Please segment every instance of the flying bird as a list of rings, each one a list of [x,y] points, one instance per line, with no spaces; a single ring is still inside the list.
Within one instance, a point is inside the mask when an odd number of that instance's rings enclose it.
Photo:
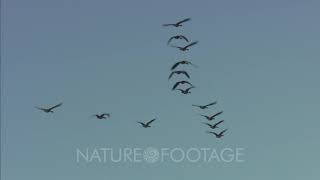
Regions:
[[[54,106],[49,108],[45,108],[37,107],[36,108],[45,112],[46,113],[50,113],[48,112],[53,113],[54,112],[53,109],[54,109],[61,106],[63,104],[61,103],[58,104]]]
[[[181,84],[189,84],[189,85],[194,87],[190,82],[186,81],[178,81],[180,82],[176,82],[173,87],[172,90],[175,90],[177,86],[179,86]]]
[[[171,68],[171,70],[173,70],[178,66],[181,64],[191,65],[195,67],[197,67],[197,66],[188,61],[184,60],[182,61],[176,62]]]
[[[184,90],[182,89],[175,89],[178,90],[183,94],[191,94],[190,90],[193,88],[196,88],[193,86],[190,87]]]
[[[177,36],[173,36],[168,40],[167,44],[168,46],[173,39],[179,40],[177,39],[185,40],[186,42],[190,42],[189,41],[186,36],[182,35],[175,35]]]
[[[107,116],[109,119],[111,115],[109,114],[111,113],[103,113],[101,114],[96,114],[92,116],[94,116],[98,119],[107,119]]]
[[[217,102],[214,102],[203,106],[201,105],[193,105],[191,106],[199,107],[201,109],[206,109],[210,106],[217,104]]]
[[[212,129],[215,129],[219,127],[217,126],[225,121],[223,120],[219,121],[219,122],[214,124],[214,125],[207,123],[203,123],[207,125]]]
[[[170,78],[175,74],[184,74],[186,77],[190,79],[190,78],[189,74],[185,71],[175,71],[171,72],[171,73],[168,79],[172,79]]]
[[[224,136],[224,134],[227,130],[226,128],[225,130],[221,131],[223,132],[217,133],[211,131],[207,131],[207,133],[213,134],[217,137],[215,138],[220,138]]]
[[[209,116],[199,114],[204,117],[208,120],[210,121],[214,119],[215,119],[215,117],[223,113],[223,111],[221,111],[217,113],[211,116]]]
[[[172,45],[171,47],[177,48],[181,51],[188,51],[189,50],[189,46],[190,47],[197,44],[199,42],[197,41],[191,43],[186,46],[182,47],[178,46],[174,46]]]
[[[184,19],[176,23],[170,24],[163,24],[164,27],[171,26],[177,27],[181,27],[182,25],[182,23],[186,22],[191,20],[191,18],[188,18]]]
[[[143,126],[141,127],[147,128],[151,127],[150,124],[157,119],[154,119],[150,120],[150,121],[146,123],[142,122],[137,122]]]

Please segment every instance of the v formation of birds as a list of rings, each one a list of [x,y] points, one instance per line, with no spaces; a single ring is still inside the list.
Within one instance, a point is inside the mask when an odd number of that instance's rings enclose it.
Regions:
[[[193,67],[197,68],[198,66],[189,61],[185,60],[181,60],[174,63],[171,68],[171,72],[168,79],[170,80],[173,76],[183,76],[188,79],[175,82],[172,88],[172,91],[178,91],[184,95],[191,94],[191,89],[196,87],[188,80],[191,78],[189,73],[185,70],[177,70],[184,65],[189,65]],[[194,41],[190,43],[188,38],[184,35],[178,34],[180,35],[171,36],[167,42],[167,45],[176,48],[180,51],[189,51],[190,48],[198,43],[198,41]],[[206,133],[215,135],[216,138],[220,138],[224,136],[224,134],[227,130],[226,128],[218,133],[213,131],[219,128],[218,125],[222,124],[225,120],[221,120],[212,124],[209,123],[211,121],[217,119],[215,118],[223,113],[223,111],[220,111],[212,115],[208,115],[198,114],[209,122],[202,123],[210,128],[210,131],[206,131]],[[192,18],[186,18],[176,23],[168,24],[163,24],[164,27],[168,27],[171,26],[175,28],[182,27],[184,23],[190,21]],[[37,107],[36,108],[46,113],[54,113],[54,110],[62,105],[64,103],[60,103],[49,108]],[[94,114],[90,117],[94,117],[97,119],[108,119],[112,117],[110,113],[100,113]],[[150,128],[152,123],[156,120],[156,117],[146,122],[137,121],[137,123],[141,125],[141,127],[146,128]],[[217,102],[213,102],[205,105],[193,105],[191,106],[196,107],[202,110],[209,109],[210,106],[217,104]],[[171,45],[172,41],[184,41],[188,45],[180,46]]]
[[[172,88],[173,91],[178,91],[183,94],[188,95],[186,94],[191,94],[191,89],[195,88],[195,86],[188,80],[191,79],[190,74],[185,70],[177,70],[179,66],[186,65],[190,65],[194,67],[198,67],[196,65],[189,61],[185,60],[181,60],[179,61],[174,63],[172,67],[171,68],[171,72],[168,79],[170,80],[173,76],[178,76],[176,75],[184,76],[186,79],[179,81],[175,82]],[[189,50],[194,45],[198,44],[198,41],[189,41],[189,40],[186,36],[181,34],[177,34],[169,38],[168,42],[167,40],[167,45],[177,49],[184,52]],[[207,133],[215,135],[216,138],[220,138],[224,136],[224,133],[228,130],[226,129],[225,129],[218,133],[213,131],[214,130],[218,129],[218,125],[222,124],[225,120],[221,120],[213,124],[207,123],[203,123],[206,125],[210,128],[210,131],[206,131]],[[185,22],[191,21],[191,18],[186,18],[176,23],[168,24],[163,24],[164,27],[172,26],[177,28],[182,27]],[[211,121],[215,119],[215,118],[223,113],[223,111],[220,111],[210,116],[201,114],[199,115],[207,119],[205,120]],[[207,109],[211,106],[217,104],[217,102],[215,102],[205,105],[191,105],[202,109]],[[187,44],[186,45],[182,46],[171,45],[172,41],[182,41]]]

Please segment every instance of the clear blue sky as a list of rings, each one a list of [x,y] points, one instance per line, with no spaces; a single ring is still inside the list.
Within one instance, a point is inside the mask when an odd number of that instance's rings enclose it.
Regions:
[[[150,0],[123,1],[119,0],[2,0],[1,15],[1,118],[2,122],[1,133],[2,158],[1,165],[1,179],[6,180],[104,180],[120,180],[124,179],[143,180],[210,179],[231,180],[235,179],[248,180],[319,180],[320,173],[320,130],[320,82],[320,33],[320,2],[316,0],[299,1],[295,0],[208,0],[204,1]],[[75,149],[87,147],[120,147],[124,146],[183,147],[246,147],[245,163],[217,164],[109,164],[93,164],[83,165],[75,163]],[[197,69],[189,68],[191,80],[197,87],[191,96],[182,96],[170,90],[173,82],[167,80],[172,63],[182,58],[186,58],[198,65]],[[219,104],[206,113],[224,110],[222,117],[226,122],[221,128],[230,128],[223,140],[218,140],[204,133],[206,129],[201,123],[203,119],[197,115],[198,111],[190,106],[194,103],[201,104],[217,100]],[[180,33],[200,42],[187,54],[166,46],[167,37]],[[186,17],[193,18],[182,29],[164,28],[160,24],[178,20]],[[63,106],[50,116],[37,110],[33,106],[49,106],[63,101]],[[99,112],[112,112],[112,118],[109,122],[89,119],[90,115]],[[157,117],[154,128],[146,130],[139,128],[136,121],[145,121]]]

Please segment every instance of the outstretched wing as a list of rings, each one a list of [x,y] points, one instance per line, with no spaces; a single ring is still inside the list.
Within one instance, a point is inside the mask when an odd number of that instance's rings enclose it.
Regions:
[[[199,115],[208,119],[210,117],[208,116],[199,114]]]
[[[186,42],[190,42],[189,41],[186,36],[182,35],[180,35],[180,38],[184,39]]]
[[[61,106],[63,104],[61,103],[60,103],[48,109],[51,110],[52,110],[56,108]]]
[[[171,44],[169,43],[177,36],[174,36],[172,37],[168,40],[167,45]]]
[[[202,123],[205,124],[210,127],[213,126],[211,124],[207,123]]]
[[[190,78],[189,74],[185,71],[181,71],[182,75],[183,74],[190,79]]]
[[[188,91],[191,89],[196,88],[193,86],[190,87],[185,90]]]
[[[190,82],[186,81],[183,81],[186,83],[190,85],[191,86],[193,86]]]
[[[173,26],[175,24],[163,24],[162,26],[166,27],[169,26]]]
[[[224,120],[222,120],[217,123],[212,126],[216,126],[224,122]]]
[[[187,48],[197,44],[198,42],[199,41],[194,41],[196,42],[193,42],[183,48]]]
[[[175,74],[175,72],[171,72],[171,73],[168,78],[168,79],[172,79],[170,78],[174,75],[172,74]]]
[[[176,82],[173,87],[172,90],[175,90],[176,88],[181,82]]]
[[[152,123],[152,122],[156,120],[157,119],[153,119],[145,124],[148,126]]]
[[[182,62],[178,62],[174,64],[171,68],[171,70],[173,70]]]
[[[192,104],[192,106],[196,107],[200,107],[202,106]]]
[[[48,109],[37,107],[34,108],[44,111]]]
[[[215,117],[223,113],[223,111],[221,111],[217,113],[212,116],[213,117]]]
[[[217,102],[215,102],[211,103],[204,106],[209,106],[217,104]]]
[[[110,113],[103,113],[102,116],[105,116],[110,117],[111,116]]]
[[[191,20],[191,18],[188,18],[184,19],[176,23],[177,25],[178,23],[178,25]]]
[[[142,125],[142,126],[146,125],[142,122],[136,122]]]
[[[214,132],[210,131],[205,131],[210,134],[215,134],[213,135],[218,136],[218,134]]]
[[[228,129],[227,129],[223,130],[223,131],[219,133],[219,135],[223,135]]]

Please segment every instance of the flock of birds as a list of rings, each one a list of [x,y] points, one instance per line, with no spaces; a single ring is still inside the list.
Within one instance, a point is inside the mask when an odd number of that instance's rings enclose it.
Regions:
[[[172,47],[177,48],[181,51],[188,51],[190,47],[196,45],[199,41],[195,41],[191,43],[189,43],[189,39],[186,36],[182,35],[175,35],[168,40],[167,45],[170,45]],[[190,76],[188,72],[184,70],[176,70],[179,66],[184,65],[190,65],[194,67],[198,67],[196,65],[188,61],[184,60],[172,64],[174,65],[171,68],[171,74],[169,75],[169,79],[170,79],[175,75],[183,75],[190,80]],[[172,90],[176,90],[181,92],[183,94],[191,94],[191,89],[196,88],[189,81],[185,80],[182,80],[177,82],[173,85]],[[213,124],[207,123],[207,122],[203,124],[207,125],[211,130],[211,131],[205,131],[208,133],[215,135],[216,138],[220,138],[224,136],[224,133],[228,130],[226,129],[218,133],[212,131],[213,130],[217,129],[220,124],[224,122],[224,120],[219,121]],[[56,105],[48,108],[39,107],[35,107],[38,109],[46,113],[54,113],[54,109],[58,108],[58,107],[62,106],[62,102]],[[170,24],[164,24],[162,25],[166,27],[170,26],[177,27],[181,27],[183,23],[192,20],[189,18],[183,20],[176,23]],[[103,113],[99,114],[95,114],[91,116],[94,117],[98,119],[107,119],[111,118],[111,114],[109,113]],[[210,116],[199,114],[201,116],[205,118],[209,121],[215,120],[215,118],[223,113],[223,111],[214,114]],[[156,120],[155,118],[147,122],[143,122],[139,121],[137,123],[141,125],[144,128],[150,128],[152,123]],[[187,45],[183,46],[179,46],[171,45],[171,44],[173,40],[182,40],[188,43]],[[202,110],[208,109],[211,106],[217,104],[217,102],[215,102],[205,105],[193,105],[191,106],[197,107]],[[190,86],[185,88],[186,89],[181,88],[181,85],[182,85],[186,84]]]
[[[169,38],[168,42],[167,40],[167,45],[180,50],[181,51],[187,51],[193,46],[199,43],[196,41],[190,43],[188,38],[184,35],[178,34],[180,35],[175,35]],[[183,65],[190,65],[196,68],[198,66],[186,60],[182,60],[173,64],[171,68],[171,72],[168,79],[170,80],[173,76],[174,75],[183,75],[190,80],[190,76],[188,72],[184,70],[176,70],[178,66]],[[176,90],[181,92],[183,94],[191,94],[191,89],[196,88],[193,84],[186,80],[182,80],[177,82],[173,85],[172,90]],[[164,27],[172,26],[173,27],[182,27],[183,23],[187,22],[191,20],[191,18],[187,18],[182,20],[175,23],[167,24],[163,24]],[[199,114],[203,117],[207,119],[205,120],[211,121],[215,119],[215,118],[223,113],[223,111],[214,114],[210,116]],[[213,130],[217,129],[220,124],[224,122],[224,120],[219,120],[221,121],[214,123],[216,124],[204,123],[212,130]],[[224,129],[224,130],[219,133],[218,133],[211,131],[205,131],[208,133],[212,134],[216,136],[216,138],[220,138],[224,136],[224,134],[227,130],[228,129]],[[217,102],[215,102],[205,105],[191,105],[197,107],[203,110],[204,109],[208,109],[208,107],[217,104]],[[173,40],[179,40],[189,44],[182,46],[171,45],[171,44]],[[189,85],[185,88],[177,88],[180,87],[185,84]]]

